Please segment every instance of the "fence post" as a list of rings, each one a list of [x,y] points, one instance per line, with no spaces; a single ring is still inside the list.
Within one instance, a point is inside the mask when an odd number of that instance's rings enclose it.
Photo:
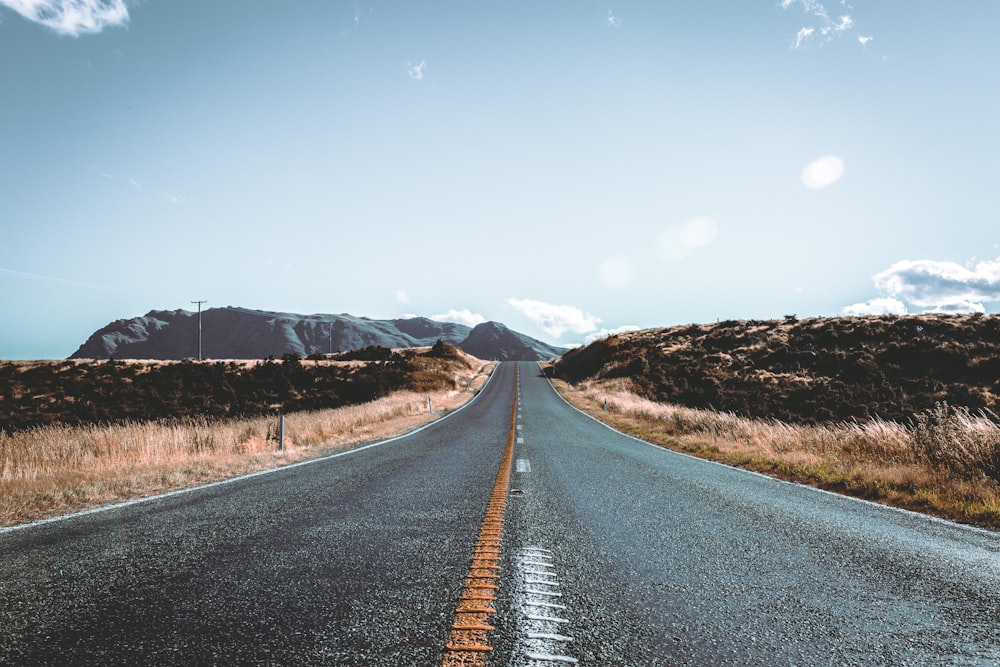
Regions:
[[[280,414],[278,422],[278,451],[283,451],[284,445],[284,415]]]
[[[428,412],[433,415],[433,408],[431,396],[428,396]]]

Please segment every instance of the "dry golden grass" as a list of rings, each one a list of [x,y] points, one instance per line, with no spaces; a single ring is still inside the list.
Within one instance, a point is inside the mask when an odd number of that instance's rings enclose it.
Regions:
[[[280,466],[402,434],[453,411],[471,399],[487,379],[493,367],[470,357],[470,369],[454,375],[455,389],[430,393],[399,392],[367,404],[286,415],[284,451],[277,451],[277,418],[264,417],[221,421],[190,420],[173,422],[146,422],[109,426],[60,427],[51,425],[11,434],[0,432],[0,526],[12,525],[119,501],[141,497]],[[427,409],[430,397],[433,413]]]
[[[572,404],[618,429],[669,448],[813,486],[984,527],[1000,528],[1000,484],[984,472],[1000,453],[1000,427],[993,421],[939,405],[940,415],[926,423],[908,425],[878,420],[862,423],[843,423],[809,426],[743,418],[730,414],[653,402],[632,393],[628,379],[571,386],[556,379],[555,386]]]

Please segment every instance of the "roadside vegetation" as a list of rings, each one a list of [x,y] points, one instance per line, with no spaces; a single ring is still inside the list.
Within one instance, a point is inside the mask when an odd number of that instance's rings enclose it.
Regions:
[[[674,449],[842,493],[986,527],[1000,529],[1000,420],[995,413],[1000,375],[988,370],[997,367],[1000,318],[967,316],[918,316],[894,318],[838,318],[823,320],[723,323],[644,331],[614,336],[571,352],[556,364],[557,386],[575,405],[621,430]]]
[[[399,435],[439,417],[467,402],[484,385],[491,367],[445,343],[428,350],[398,352],[378,347],[354,353],[348,358],[287,359],[281,362],[116,362],[112,363],[67,362],[15,362],[0,366],[0,374],[28,373],[27,377],[58,377],[60,371],[81,379],[74,404],[111,405],[85,396],[110,377],[108,394],[126,405],[127,418],[113,420],[65,419],[70,410],[54,409],[61,419],[39,424],[43,413],[36,409],[33,424],[0,430],[0,525],[10,525],[114,502],[163,492],[321,456],[362,443]],[[136,419],[137,396],[147,395],[148,383],[163,380],[158,372],[174,367],[193,380],[190,393],[177,388],[176,418]],[[272,380],[279,371],[288,382],[255,390],[268,401],[250,415],[231,417],[229,394],[218,390],[227,374],[246,375],[263,366],[267,370],[260,377]],[[21,376],[16,391],[53,393],[53,384],[33,385]],[[197,377],[215,377],[216,392],[198,390]],[[278,414],[284,414],[284,442],[278,447]],[[8,400],[9,392],[0,403],[5,408],[24,404]],[[324,401],[335,406],[302,409],[301,405],[322,405]],[[22,420],[25,410],[5,411],[5,418],[13,412]],[[345,397],[357,397],[348,405]]]
[[[439,343],[432,348],[397,350],[376,346],[338,355],[313,355],[306,359],[293,355],[259,361],[91,361],[81,360],[10,362],[0,363],[0,430],[11,432],[48,424],[79,425],[184,418],[214,419],[237,418],[340,407],[371,401],[403,388],[421,392],[448,387],[454,382],[452,365],[465,354],[449,344]]]
[[[567,353],[558,363],[559,377],[570,381],[630,378],[639,394],[656,401],[794,423],[820,423],[877,418],[903,422],[941,402],[1000,414],[1000,316],[919,315],[907,316],[819,318],[760,321],[734,321],[646,330],[608,337]]]

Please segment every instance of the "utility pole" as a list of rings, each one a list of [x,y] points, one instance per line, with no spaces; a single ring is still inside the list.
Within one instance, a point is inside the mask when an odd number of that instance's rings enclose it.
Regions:
[[[330,354],[333,355],[333,322],[329,322],[329,336]]]
[[[208,302],[205,300],[199,300],[195,301],[190,302],[198,305],[198,360],[201,361],[202,359],[202,326],[201,309],[201,305]]]

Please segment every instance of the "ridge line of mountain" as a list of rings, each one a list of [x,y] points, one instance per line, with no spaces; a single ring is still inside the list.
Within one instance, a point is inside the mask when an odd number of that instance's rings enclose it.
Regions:
[[[74,359],[139,359],[172,360],[199,357],[199,318],[201,357],[220,359],[260,359],[291,354],[302,356],[348,351],[373,346],[392,348],[423,347],[442,340],[482,359],[513,360],[540,360],[561,356],[566,350],[514,331],[497,322],[486,322],[473,327],[421,317],[380,320],[346,314],[300,314],[228,306],[205,309],[199,313],[186,310],[151,310],[144,316],[116,320],[94,332],[69,358]]]

